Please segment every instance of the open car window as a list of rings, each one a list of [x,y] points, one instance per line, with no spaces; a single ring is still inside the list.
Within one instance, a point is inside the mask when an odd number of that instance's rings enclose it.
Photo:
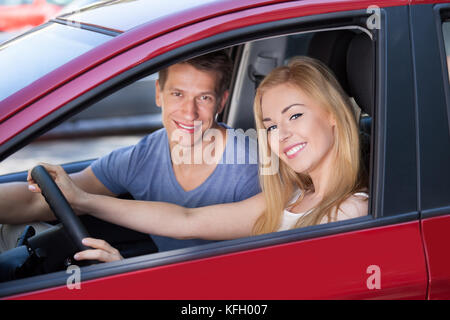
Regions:
[[[231,127],[245,131],[255,129],[253,111],[253,103],[256,89],[261,81],[272,69],[285,64],[291,59],[297,56],[308,56],[318,59],[329,66],[352,101],[356,120],[359,124],[364,174],[368,184],[369,178],[369,170],[373,93],[369,93],[365,96],[359,96],[358,79],[354,78],[355,66],[346,59],[348,55],[360,56],[360,52],[356,52],[354,43],[363,43],[364,50],[372,52],[372,41],[370,33],[359,27],[350,27],[330,30],[321,29],[247,42],[228,48],[229,52],[234,54],[235,64],[234,80],[228,105],[220,116],[222,121]],[[118,148],[135,144],[146,135],[162,127],[160,109],[155,104],[155,84],[157,72],[132,83],[104,98],[47,132],[32,143],[3,161],[2,173],[16,172],[28,169],[38,162],[47,162],[57,164],[63,164],[99,158]],[[365,76],[374,78],[373,70],[367,70]],[[374,59],[373,54],[363,59]],[[258,158],[256,153],[252,158]]]
[[[155,82],[158,74],[152,74],[129,85],[101,100],[52,129],[35,140],[3,161],[0,170],[0,175],[28,170],[39,162],[59,164],[95,159],[106,155],[110,152],[119,148],[135,144],[147,134],[162,127],[161,118],[161,109],[155,105]]]

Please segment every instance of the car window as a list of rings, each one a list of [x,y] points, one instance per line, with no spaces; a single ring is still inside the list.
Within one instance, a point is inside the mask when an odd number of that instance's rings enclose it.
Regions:
[[[0,69],[4,74],[8,74],[8,77],[0,77],[0,101],[35,81],[44,75],[95,47],[111,39],[112,37],[99,33],[92,32],[77,28],[67,28],[66,26],[54,23],[32,33],[18,38],[9,43],[6,43],[0,46]]]
[[[39,162],[44,162],[58,164],[94,159],[107,154],[116,149],[135,144],[145,135],[161,127],[161,109],[156,106],[154,97],[157,74],[153,74],[131,84],[103,99],[54,128],[3,161],[0,170],[0,175],[3,174],[28,170]]]
[[[54,128],[30,144],[3,161],[0,174],[27,170],[40,161],[58,164],[97,158],[121,147],[135,144],[145,135],[162,127],[160,110],[155,104],[154,98],[156,73],[133,83],[105,98]],[[285,64],[294,56],[307,55],[318,59],[330,66],[344,89],[352,98],[354,110],[360,126],[363,166],[368,181],[372,115],[366,106],[359,106],[349,86],[349,76],[345,67],[347,53],[351,40],[362,36],[371,41],[368,35],[358,29],[308,32],[248,42],[241,45],[246,52],[240,58],[240,67],[237,73],[230,105],[225,112],[223,119],[230,127],[245,130],[254,129],[253,102],[258,84],[273,68]],[[339,45],[329,46],[331,38]]]
[[[365,95],[359,94],[363,89],[360,85],[359,79],[369,82],[374,80],[374,73],[368,66],[363,74],[364,79],[356,77],[361,76],[356,72],[360,63],[366,63],[370,67],[369,59],[373,64],[374,57],[366,54],[360,59],[352,59],[356,56],[360,56],[361,52],[356,52],[355,48],[362,48],[372,46],[371,37],[360,29],[350,29],[310,32],[295,34],[282,37],[276,37],[245,43],[243,51],[241,65],[237,76],[230,107],[227,116],[228,125],[246,130],[256,127],[253,115],[253,101],[257,87],[264,77],[274,68],[285,64],[294,57],[306,55],[322,61],[331,69],[346,93],[349,94],[360,129],[363,163],[367,174],[369,170],[371,132],[372,128],[372,113],[374,94],[371,89],[364,88]],[[349,47],[356,41],[362,45]],[[347,57],[351,58],[347,62]]]
[[[450,78],[450,23],[449,21],[442,23],[443,38],[444,36],[445,51],[447,64],[447,68],[449,76],[449,80]]]

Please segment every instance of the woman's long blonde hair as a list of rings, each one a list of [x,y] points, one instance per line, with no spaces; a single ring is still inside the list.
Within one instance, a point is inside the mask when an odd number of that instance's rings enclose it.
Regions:
[[[264,79],[258,88],[255,96],[254,111],[257,129],[265,129],[262,121],[261,98],[267,90],[281,84],[290,84],[299,88],[334,117],[336,124],[332,154],[335,160],[334,171],[330,172],[329,183],[322,200],[310,213],[302,216],[296,224],[295,228],[319,224],[325,216],[332,222],[341,203],[357,191],[364,189],[360,177],[360,157],[359,134],[354,113],[350,103],[349,99],[330,70],[323,63],[308,57],[296,57],[286,66],[276,68]],[[266,203],[266,210],[257,220],[253,229],[254,234],[259,234],[277,231],[280,225],[282,212],[289,204],[296,189],[300,189],[302,193],[297,203],[301,201],[305,193],[309,191],[314,191],[314,186],[308,174],[296,172],[280,160],[278,173],[270,175],[261,175],[261,183]],[[266,140],[258,139],[260,154],[274,154]]]

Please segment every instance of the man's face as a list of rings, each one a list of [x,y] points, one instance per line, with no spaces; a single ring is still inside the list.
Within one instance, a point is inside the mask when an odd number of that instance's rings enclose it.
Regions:
[[[180,63],[169,67],[167,74],[167,79],[162,89],[158,81],[156,84],[156,104],[162,108],[162,116],[163,124],[167,131],[170,143],[173,137],[181,144],[185,146],[193,146],[208,128],[216,128],[215,115],[223,109],[227,94],[222,97],[217,97],[215,89],[217,76],[215,72],[211,71],[201,71],[186,63]]]

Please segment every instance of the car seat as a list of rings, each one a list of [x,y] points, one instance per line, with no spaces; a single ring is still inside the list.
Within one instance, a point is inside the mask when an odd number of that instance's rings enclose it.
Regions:
[[[349,86],[352,95],[362,111],[359,123],[360,130],[362,161],[367,174],[370,167],[370,148],[372,120],[374,108],[375,93],[374,84],[375,86],[374,78],[375,54],[373,42],[368,35],[362,33],[355,36],[350,43],[347,54],[347,74]]]
[[[371,127],[374,104],[374,64],[375,58],[373,42],[368,35],[362,32],[358,33],[348,30],[336,30],[332,31],[317,32],[311,40],[308,51],[308,55],[321,61],[325,64],[332,70],[346,93],[353,98],[356,103],[361,110],[359,117],[359,124],[361,144],[361,156],[363,167],[362,173],[366,176],[369,169],[370,161],[370,145]]]

